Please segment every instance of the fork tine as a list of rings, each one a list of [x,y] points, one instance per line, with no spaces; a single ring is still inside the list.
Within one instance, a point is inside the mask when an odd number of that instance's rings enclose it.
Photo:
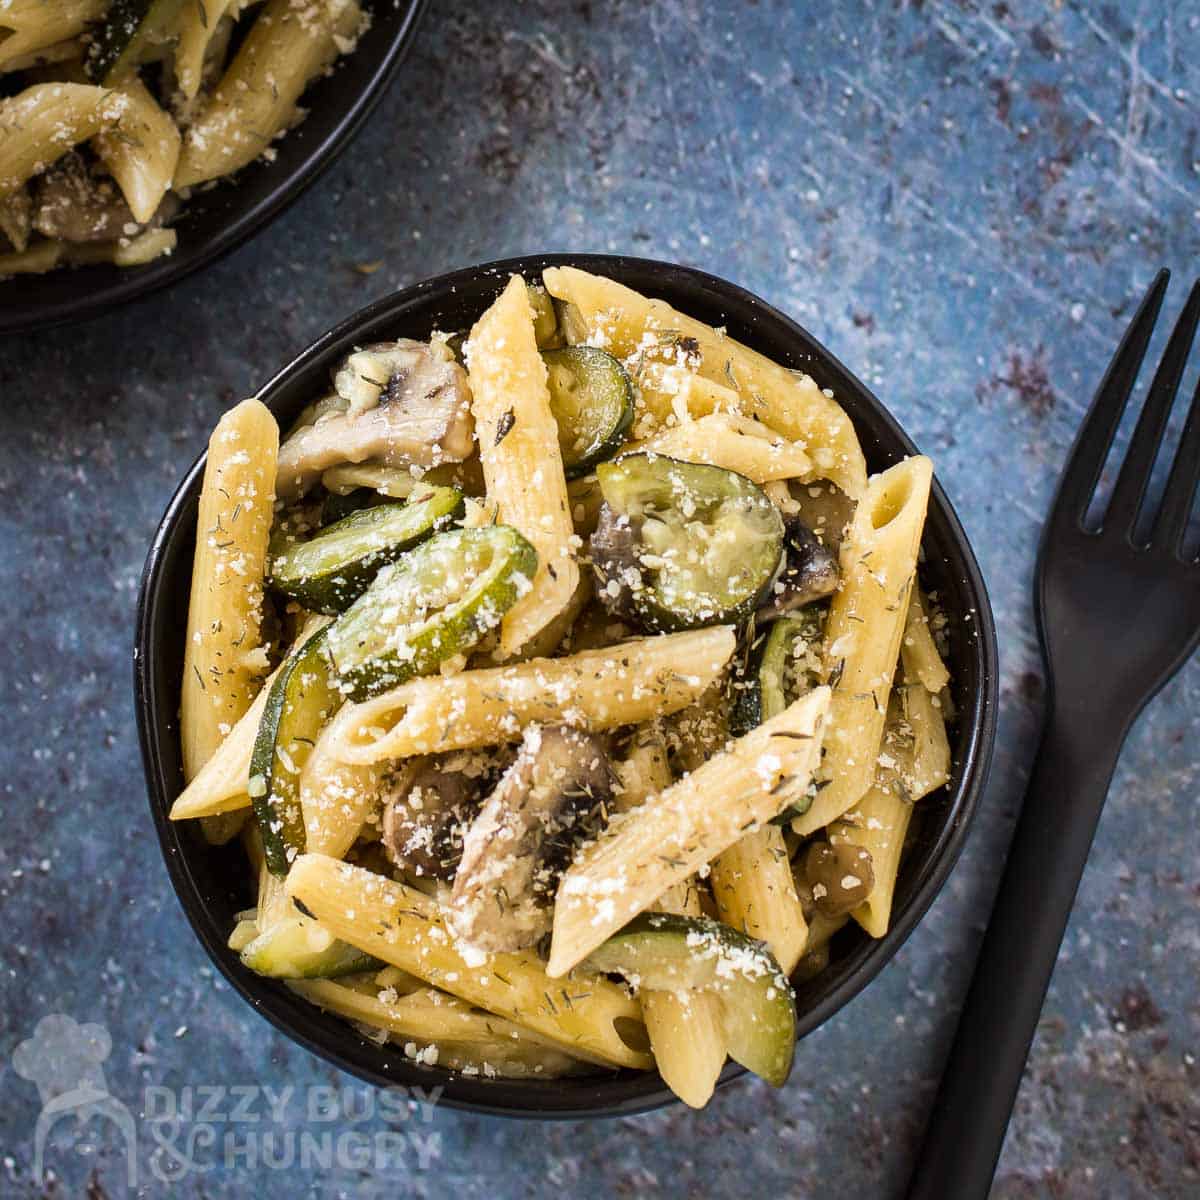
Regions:
[[[1053,517],[1066,516],[1077,522],[1082,522],[1135,381],[1160,309],[1170,273],[1164,269],[1159,272],[1135,314],[1103,378],[1069,455],[1053,508]]]
[[[1140,415],[1106,512],[1104,524],[1132,532],[1150,482],[1153,468],[1191,348],[1200,316],[1200,280],[1193,287],[1173,330]]]
[[[1180,553],[1200,477],[1200,383],[1198,383],[1169,475],[1161,507],[1153,533],[1153,544]]]

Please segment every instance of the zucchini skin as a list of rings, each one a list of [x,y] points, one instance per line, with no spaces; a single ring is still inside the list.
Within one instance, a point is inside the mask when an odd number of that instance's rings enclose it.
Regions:
[[[336,938],[323,950],[311,950],[304,943],[306,922],[311,923],[311,919],[298,916],[290,918],[260,934],[244,947],[240,954],[242,964],[259,975],[274,978],[332,978],[383,966],[374,957]]]
[[[332,670],[325,643],[332,626],[325,626],[306,641],[303,647],[284,664],[271,687],[252,752],[249,774],[249,789],[254,813],[261,833],[265,862],[273,875],[286,876],[292,859],[304,851],[306,842],[299,787],[300,775],[323,724],[337,712],[344,700]]]
[[[641,986],[653,989],[684,989],[711,990],[721,998],[722,1022],[730,1056],[776,1088],[783,1085],[791,1069],[795,1044],[794,994],[790,982],[766,945],[717,920],[664,913],[641,913],[585,959],[584,969],[636,976]],[[722,955],[730,956],[722,966]]]
[[[451,487],[434,487],[403,504],[384,503],[356,510],[320,530],[309,541],[291,544],[272,559],[269,586],[312,611],[336,615],[344,611],[365,592],[382,567],[395,560],[462,514],[464,506],[463,492]]]
[[[581,345],[543,350],[541,355],[547,366],[551,409],[560,430],[559,439],[566,479],[572,480],[587,474],[599,463],[615,456],[625,441],[634,419],[634,400],[631,380],[620,361],[600,348]],[[565,374],[580,392],[581,399],[575,400],[562,385]],[[582,431],[577,426],[584,420],[592,427]]]
[[[470,650],[493,629],[528,587],[538,567],[538,554],[532,545],[514,528],[498,525],[475,529],[456,529],[434,535],[379,573],[369,589],[331,627],[328,646],[343,689],[354,701],[364,700],[391,689],[412,678],[430,673],[451,657]],[[451,562],[456,554],[465,565],[472,555],[488,556],[462,591],[429,615],[422,615],[400,647],[367,648],[387,633],[389,623],[398,630],[407,625],[398,611],[408,604],[411,611],[423,614],[422,572],[426,572],[426,597],[433,573],[444,570],[447,555]]]
[[[84,60],[86,73],[93,83],[111,84],[121,75],[136,67],[144,55],[145,43],[155,35],[168,36],[185,0],[113,0],[103,19],[99,24]]]
[[[600,523],[591,540],[593,564],[599,578],[599,596],[616,616],[631,616],[650,632],[672,632],[718,624],[740,624],[751,616],[768,593],[782,561],[785,529],[781,515],[760,487],[739,473],[711,465],[689,463],[651,452],[637,452],[600,465],[596,471],[604,500]],[[648,566],[643,558],[649,549],[658,555],[659,549],[646,546],[647,512],[662,525],[664,514],[676,523],[672,534],[684,548],[691,548],[686,526],[728,519],[760,527],[754,534],[763,544],[746,546],[744,537],[730,547],[729,571],[712,582],[726,589],[723,596],[703,594],[680,584],[689,557],[686,553],[666,568]],[[641,583],[632,589],[626,581],[631,564]],[[631,543],[622,550],[617,543],[622,536]]]

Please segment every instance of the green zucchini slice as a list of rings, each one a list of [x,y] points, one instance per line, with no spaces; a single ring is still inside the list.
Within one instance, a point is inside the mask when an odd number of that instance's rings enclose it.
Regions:
[[[644,912],[595,950],[583,964],[584,970],[619,973],[640,987],[656,990],[706,989],[719,995],[728,1053],[736,1061],[777,1088],[785,1082],[791,1067],[796,1039],[793,991],[787,978],[766,945],[716,920]]]
[[[276,978],[330,978],[381,966],[371,955],[333,937],[321,926],[310,918],[298,915],[281,920],[259,935],[243,948],[240,955],[243,965],[258,974]]]
[[[86,72],[92,81],[99,84],[111,84],[152,56],[157,48],[166,44],[175,33],[177,19],[185,0],[113,0],[94,34],[85,59]]]
[[[265,861],[272,874],[285,876],[294,857],[305,850],[305,834],[299,787],[300,776],[322,726],[338,711],[344,699],[338,687],[327,651],[327,640],[333,626],[327,625],[309,638],[301,649],[285,662],[271,686],[251,756],[248,789],[261,834]]]
[[[335,614],[345,610],[362,595],[382,567],[451,522],[463,509],[463,495],[458,489],[450,487],[421,488],[404,504],[381,504],[350,513],[305,542],[292,543],[272,559],[269,582],[273,588],[313,611]]]
[[[708,625],[739,622],[750,615],[770,588],[782,560],[784,527],[780,512],[760,488],[744,476],[715,466],[685,463],[658,454],[636,453],[599,466],[596,472],[604,499],[599,524],[591,539],[592,561],[599,578],[598,596],[615,615],[633,618],[651,630],[668,632]]]
[[[547,367],[551,409],[558,426],[559,440],[567,480],[587,474],[597,463],[613,456],[620,448],[632,423],[634,414],[632,385],[623,367],[615,357],[598,348],[585,345],[542,351],[542,357]]]
[[[380,572],[368,590],[330,627],[328,643],[333,663],[350,698],[361,701],[438,668],[445,660],[470,650],[495,627],[520,596],[527,592],[537,568],[537,551],[516,529],[501,525],[474,529],[458,529],[436,534]]]

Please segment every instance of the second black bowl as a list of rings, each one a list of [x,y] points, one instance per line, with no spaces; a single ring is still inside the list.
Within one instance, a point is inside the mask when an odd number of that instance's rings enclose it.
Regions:
[[[47,328],[105,313],[116,306],[178,281],[238,246],[285,209],[328,167],[371,113],[395,73],[414,34],[425,0],[382,0],[370,5],[372,23],[353,52],[339,60],[329,75],[315,81],[304,93],[305,120],[274,145],[274,161],[256,160],[229,179],[189,197],[173,225],[179,236],[174,253],[140,266],[124,268],[105,264],[60,268],[42,275],[24,275],[0,280],[0,335]]]
[[[197,506],[204,466],[203,456],[190,470],[172,499],[149,553],[141,587],[135,646],[136,707],[151,809],[173,885],[197,936],[230,984],[281,1031],[340,1067],[377,1085],[443,1086],[442,1103],[477,1111],[527,1117],[585,1117],[634,1113],[668,1103],[674,1098],[657,1075],[623,1070],[607,1076],[540,1080],[480,1080],[413,1063],[363,1038],[339,1017],[323,1014],[279,985],[245,970],[225,944],[237,912],[252,901],[245,889],[248,875],[240,845],[215,850],[204,842],[194,822],[171,823],[166,814],[183,785],[177,716]],[[569,264],[604,274],[716,326],[787,366],[802,368],[833,392],[854,422],[871,469],[878,472],[917,449],[873,394],[799,325],[739,287],[691,268],[625,257],[540,254],[471,268],[418,284],[364,309],[328,333],[275,375],[258,394],[285,426],[328,385],[331,368],[355,346],[399,336],[426,338],[431,331],[469,328],[515,271],[533,279],[547,265]],[[946,787],[921,801],[915,839],[900,869],[890,929],[879,941],[848,925],[832,942],[830,968],[797,986],[798,1034],[807,1035],[867,985],[899,948],[939,891],[959,854],[988,773],[996,727],[998,666],[992,615],[976,559],[951,505],[935,479],[923,542],[923,575],[949,619],[951,688],[958,719],[952,733],[952,778]],[[731,1063],[722,1073],[723,1084],[743,1073]]]

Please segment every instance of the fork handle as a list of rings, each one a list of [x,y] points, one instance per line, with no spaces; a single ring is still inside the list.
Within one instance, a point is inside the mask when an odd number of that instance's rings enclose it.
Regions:
[[[1022,806],[998,892],[910,1184],[907,1200],[986,1200],[1054,966],[1124,736],[1124,729],[1113,729],[1112,713],[1071,711],[1055,714],[1052,709]]]

